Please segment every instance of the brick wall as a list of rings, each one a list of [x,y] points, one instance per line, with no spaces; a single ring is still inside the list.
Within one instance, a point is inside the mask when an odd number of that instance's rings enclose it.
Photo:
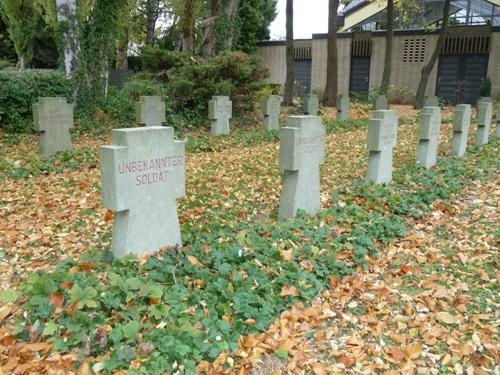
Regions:
[[[402,35],[394,37],[393,54],[393,61],[390,84],[399,87],[406,87],[416,93],[421,74],[421,70],[425,64],[429,61],[437,42],[438,34],[432,34],[430,35],[420,35],[412,36]],[[404,62],[405,45],[405,41],[411,44],[415,44],[417,40],[421,40],[425,40],[424,59],[423,63],[412,58]],[[437,70],[437,61],[430,75],[427,88],[426,95],[434,95],[436,90]],[[383,67],[384,62],[383,55],[380,64]],[[385,40],[385,37],[375,37],[374,39],[380,38]]]
[[[263,61],[264,65],[269,69],[271,74],[270,78],[270,82],[274,84],[280,84],[284,85],[286,77],[286,45],[270,45],[268,46],[259,46],[257,50],[257,54],[260,55]]]
[[[327,39],[321,38],[323,39],[313,39],[312,52],[312,69],[311,86],[313,92],[323,93],[326,85],[327,63]],[[340,94],[347,93],[349,89],[350,65],[351,43],[351,38],[342,37],[337,39],[338,71],[338,93]]]
[[[488,75],[492,81],[492,96],[500,99],[500,30],[491,34],[491,50],[489,58],[488,69]]]
[[[419,33],[415,35],[395,35],[393,47],[393,64],[390,84],[399,87],[405,87],[416,93],[423,65],[430,59],[438,38],[438,34],[423,34]],[[312,91],[322,93],[326,84],[327,40],[325,34],[312,39],[312,62],[311,83]],[[258,53],[263,57],[265,65],[271,69],[271,83],[284,84],[286,74],[285,45],[276,44],[259,46]],[[338,37],[338,63],[339,93],[345,93],[349,90],[351,51],[351,37],[343,35]],[[372,33],[372,50],[370,72],[370,87],[378,86],[381,82],[384,68],[385,46],[385,35],[381,33]],[[488,76],[493,80],[492,96],[500,97],[500,31],[494,30],[491,35],[491,52],[489,57]],[[434,95],[436,91],[438,61],[430,75],[426,95]],[[425,40],[425,48],[422,48],[422,40]]]

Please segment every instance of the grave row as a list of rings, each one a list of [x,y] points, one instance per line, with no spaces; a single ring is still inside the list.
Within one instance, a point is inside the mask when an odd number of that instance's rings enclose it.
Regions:
[[[112,145],[101,146],[100,150],[103,205],[114,212],[112,251],[118,258],[130,253],[154,252],[160,248],[182,244],[175,200],[185,196],[185,141],[175,141],[173,128],[161,126],[162,118],[149,112],[157,112],[162,106],[161,101],[141,99],[137,107],[140,114],[139,120],[147,126],[139,128],[118,129],[112,130]],[[280,219],[294,217],[299,209],[314,216],[320,209],[320,165],[324,163],[326,133],[320,117],[314,115],[288,116],[286,126],[280,129],[279,161],[283,176],[278,215]],[[397,141],[398,118],[393,110],[375,110],[368,124],[367,148],[369,153],[366,179],[378,184],[391,183],[393,149]],[[35,127],[42,132],[40,141],[42,150],[46,151],[62,144],[71,149],[69,130],[72,125],[72,105],[60,98],[42,98],[34,107]],[[441,112],[438,106],[424,108],[420,115],[419,138],[416,162],[426,168],[430,168],[436,164],[441,122]],[[455,108],[453,126],[452,156],[463,156],[466,151],[468,133],[471,121],[471,105],[460,105]],[[487,144],[493,109],[491,102],[481,102],[478,107],[476,145]],[[268,97],[262,108],[265,116],[274,117],[267,120],[267,127],[279,128],[275,121],[279,98]],[[230,115],[230,102],[227,97],[214,97],[209,105],[211,114],[222,112]],[[500,104],[497,108],[497,137],[500,129]],[[213,119],[217,121],[223,119],[225,130],[231,115]],[[314,105],[307,108],[314,110]]]
[[[73,104],[67,102],[65,98],[59,97],[42,97],[33,106],[34,127],[40,134],[40,153],[45,156],[50,156],[60,151],[70,151],[72,147],[70,131],[74,126],[73,115]],[[156,127],[161,126],[166,122],[165,111],[165,104],[159,96],[141,96],[139,101],[135,103],[136,122],[146,127]],[[228,135],[230,131],[230,120],[232,116],[232,101],[226,96],[213,96],[208,105],[208,117],[210,121],[210,135]],[[279,117],[281,110],[281,98],[277,95],[268,95],[261,104],[261,109],[263,116],[263,130],[279,130]],[[305,114],[312,115],[317,115],[319,110],[319,100],[317,95],[310,94],[303,97],[303,109]],[[348,120],[349,97],[341,94],[337,99],[338,120]]]

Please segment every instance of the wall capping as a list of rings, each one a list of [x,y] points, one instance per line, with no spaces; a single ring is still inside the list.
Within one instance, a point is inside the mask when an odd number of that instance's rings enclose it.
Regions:
[[[412,29],[410,30],[395,30],[393,35],[397,36],[424,35],[434,35],[439,34],[439,30]],[[286,41],[278,40],[269,40],[265,41],[261,41],[257,42],[257,46],[273,46],[286,45]],[[313,34],[311,39],[296,39],[293,41],[306,41],[322,39],[327,39],[328,35],[327,33],[319,33]],[[463,27],[469,29],[480,29],[488,26],[482,25],[477,25],[475,26],[458,26],[451,28],[456,30]],[[386,31],[381,31],[373,31],[370,33],[372,37],[386,37]],[[337,35],[338,38],[348,38],[352,36],[353,32],[338,32]],[[491,26],[489,28],[491,33],[500,32],[500,26]]]

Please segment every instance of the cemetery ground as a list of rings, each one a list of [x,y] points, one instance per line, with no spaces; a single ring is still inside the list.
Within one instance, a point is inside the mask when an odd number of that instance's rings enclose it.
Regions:
[[[0,241],[2,284],[0,315],[0,365],[3,373],[81,373],[121,371],[125,373],[227,372],[264,374],[269,372],[350,373],[411,373],[415,368],[420,373],[488,374],[498,372],[498,241],[499,175],[498,138],[491,137],[490,144],[480,148],[470,146],[464,159],[450,158],[451,112],[443,111],[438,166],[428,171],[414,166],[418,139],[417,113],[407,107],[397,107],[400,123],[394,157],[394,181],[389,187],[366,185],[363,181],[367,162],[366,139],[368,111],[357,107],[354,121],[334,122],[329,111],[324,115],[327,132],[325,164],[321,168],[322,211],[314,218],[304,215],[281,222],[276,221],[281,183],[278,165],[278,134],[259,130],[250,120],[227,136],[211,137],[195,131],[187,141],[186,198],[177,202],[184,246],[152,256],[113,261],[109,253],[112,214],[101,207],[98,146],[111,143],[109,127],[74,135],[74,151],[48,159],[38,156],[35,136],[0,135]],[[469,145],[474,144],[475,125],[469,133]]]

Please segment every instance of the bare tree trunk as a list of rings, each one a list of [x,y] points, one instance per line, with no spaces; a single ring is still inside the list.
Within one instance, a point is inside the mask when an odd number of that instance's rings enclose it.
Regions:
[[[127,57],[129,38],[129,29],[128,25],[125,25],[125,29],[124,32],[123,37],[118,43],[116,61],[116,69],[119,69],[124,70],[128,69],[128,61]]]
[[[327,63],[327,80],[323,100],[323,104],[326,106],[334,106],[335,104],[338,88],[338,70],[337,47],[337,15],[339,4],[339,0],[329,0],[329,17],[328,40]]]
[[[293,91],[295,79],[294,53],[293,32],[293,0],[287,0],[286,3],[286,77],[284,93],[284,105],[293,105]]]
[[[386,45],[384,67],[383,76],[381,84],[381,93],[387,96],[388,89],[390,84],[390,80],[392,68],[392,56],[394,33],[394,0],[387,0],[387,20],[386,41]]]
[[[177,33],[175,42],[174,51],[192,53],[194,48],[194,30],[196,14],[196,0],[185,0],[184,4],[184,8],[181,17],[180,15],[179,29],[180,29]]]
[[[57,13],[56,15],[58,23],[64,23],[68,25],[64,29],[63,35],[64,39],[64,67],[66,76],[72,76],[78,65],[78,56],[80,49],[78,34],[78,25],[76,13],[77,11],[77,0],[56,0]]]
[[[154,40],[156,23],[159,13],[158,8],[160,3],[156,0],[147,0],[147,5],[146,12],[147,22],[146,45],[151,46],[154,44]]]
[[[26,67],[26,62],[25,64],[26,58],[25,60],[24,56],[20,55],[19,57],[18,55],[18,64],[17,62],[18,67],[20,70],[24,70]]]
[[[424,103],[425,95],[430,74],[438,58],[444,42],[448,25],[449,12],[451,0],[445,0],[443,8],[443,15],[442,24],[440,32],[435,49],[433,53],[429,62],[422,68],[421,77],[417,91],[416,95],[415,108],[417,109],[421,109]]]
[[[225,14],[229,22],[230,26],[230,30],[227,31],[226,37],[224,41],[224,45],[225,49],[230,50],[233,44],[235,31],[235,18],[238,10],[239,4],[239,0],[229,0]]]
[[[203,40],[201,52],[203,56],[211,56],[215,55],[217,43],[215,33],[215,24],[218,16],[220,4],[220,0],[210,0],[210,13],[208,18],[204,21],[203,26]]]

